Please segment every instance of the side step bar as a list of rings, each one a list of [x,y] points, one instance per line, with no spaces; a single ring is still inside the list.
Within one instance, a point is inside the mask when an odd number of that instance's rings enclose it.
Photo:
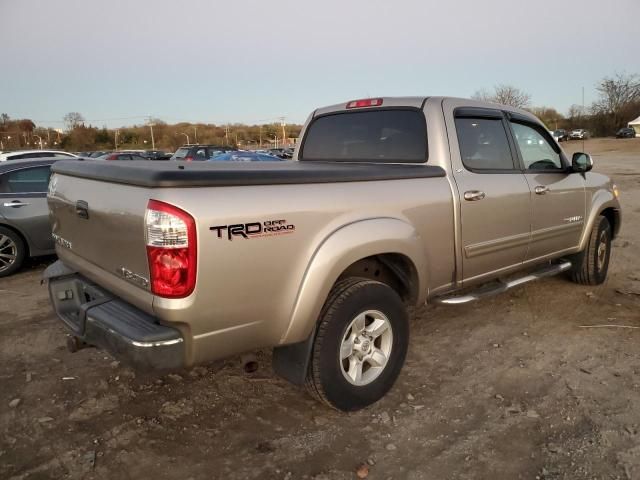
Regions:
[[[536,280],[547,277],[556,275],[562,272],[569,270],[572,266],[571,262],[564,262],[559,264],[550,265],[540,269],[530,274],[510,281],[504,282],[500,281],[482,286],[476,290],[467,293],[461,296],[456,296],[444,297],[436,299],[434,303],[450,305],[469,303],[483,298],[499,294],[517,286]]]

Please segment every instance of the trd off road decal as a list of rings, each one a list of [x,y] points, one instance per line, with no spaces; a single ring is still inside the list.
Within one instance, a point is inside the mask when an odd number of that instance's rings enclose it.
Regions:
[[[260,237],[265,237],[289,234],[295,232],[295,225],[288,224],[286,220],[269,220],[269,221],[217,226],[210,227],[210,230],[216,232],[218,238],[222,238],[226,236],[228,240],[233,240],[234,236],[248,239]]]

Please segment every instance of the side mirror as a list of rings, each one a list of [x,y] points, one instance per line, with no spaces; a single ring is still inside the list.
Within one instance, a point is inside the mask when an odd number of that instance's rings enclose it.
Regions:
[[[580,173],[584,173],[590,171],[593,167],[593,160],[589,154],[580,152],[575,152],[572,157],[572,168],[573,172]]]

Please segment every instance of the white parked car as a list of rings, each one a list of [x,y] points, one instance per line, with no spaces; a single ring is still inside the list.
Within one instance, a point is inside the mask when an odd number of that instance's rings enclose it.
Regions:
[[[2,153],[0,153],[0,162],[12,160],[38,158],[79,158],[78,156],[67,152],[50,150],[25,150],[23,151],[17,151]]]
[[[575,129],[571,131],[570,135],[570,139],[588,139],[590,135],[588,131],[584,129]]]

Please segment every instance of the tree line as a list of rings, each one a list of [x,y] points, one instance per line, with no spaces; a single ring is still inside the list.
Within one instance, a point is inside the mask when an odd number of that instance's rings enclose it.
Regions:
[[[66,129],[62,131],[38,126],[30,119],[11,119],[6,113],[0,114],[0,149],[11,150],[42,147],[72,151],[130,149],[148,150],[153,148],[172,151],[187,143],[212,144],[234,146],[241,148],[262,148],[292,144],[299,134],[303,125],[272,123],[257,125],[234,124],[222,125],[186,122],[169,124],[159,119],[150,118],[143,124],[118,129],[93,126],[78,112],[69,112],[63,119]],[[492,90],[482,89],[475,92],[472,98],[508,105],[529,110],[542,120],[549,129],[559,129],[587,128],[594,136],[612,136],[615,131],[640,115],[640,75],[618,73],[611,77],[605,77],[596,85],[597,99],[589,106],[572,105],[565,115],[550,107],[531,105],[531,94],[511,85],[497,85]]]
[[[477,91],[472,98],[497,103],[509,105],[531,111],[535,115],[550,129],[563,129],[584,128],[588,130],[595,136],[612,136],[619,128],[626,127],[629,122],[640,116],[640,75],[618,73],[611,77],[605,77],[596,85],[597,99],[589,105],[572,105],[565,116],[552,107],[541,107],[531,106],[531,95],[511,85],[496,85],[492,92],[485,89]]]

